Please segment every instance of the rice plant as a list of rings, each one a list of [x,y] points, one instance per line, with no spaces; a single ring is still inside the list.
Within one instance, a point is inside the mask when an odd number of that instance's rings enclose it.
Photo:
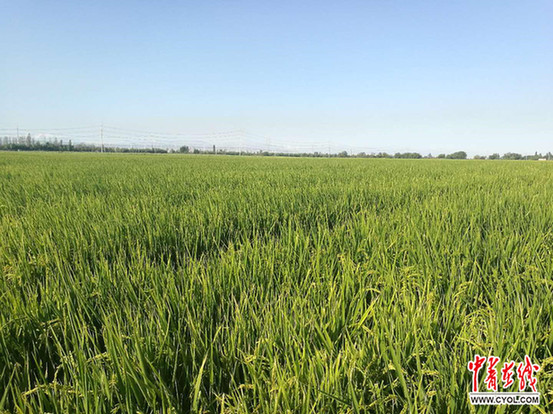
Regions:
[[[549,163],[500,161],[317,159],[172,155],[0,153],[0,412],[107,413],[207,412],[212,413],[446,413],[495,411],[494,407],[473,407],[467,398],[471,383],[467,363],[476,353],[518,360],[529,354],[543,367],[538,374],[542,402],[534,412],[552,412],[553,358],[553,167]],[[499,412],[526,412],[528,407],[502,407]]]

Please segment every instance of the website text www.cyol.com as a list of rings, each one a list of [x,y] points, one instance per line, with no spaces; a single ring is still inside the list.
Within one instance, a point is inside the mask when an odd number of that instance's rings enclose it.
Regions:
[[[513,392],[514,393],[502,392],[493,393],[491,392],[479,392],[475,393],[471,392],[469,396],[471,404],[476,405],[540,405],[540,393],[525,392],[521,393]]]

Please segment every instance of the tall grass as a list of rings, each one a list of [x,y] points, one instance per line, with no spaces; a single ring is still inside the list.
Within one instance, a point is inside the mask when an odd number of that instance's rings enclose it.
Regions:
[[[248,157],[0,153],[0,412],[144,412],[313,413],[487,412],[486,406],[476,410],[469,404],[470,375],[465,366],[475,353],[520,361],[526,353],[543,366],[538,375],[542,404],[536,412],[552,411],[553,359],[553,168],[549,163],[338,159],[269,159]]]

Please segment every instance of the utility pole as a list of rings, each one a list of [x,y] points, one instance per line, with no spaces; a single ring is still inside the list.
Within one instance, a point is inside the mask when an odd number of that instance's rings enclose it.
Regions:
[[[103,154],[104,150],[104,140],[103,127],[103,123],[101,126],[101,132],[100,130],[101,138],[101,151]]]

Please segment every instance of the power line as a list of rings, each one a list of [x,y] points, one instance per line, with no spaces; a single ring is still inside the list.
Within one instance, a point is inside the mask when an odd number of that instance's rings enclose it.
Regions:
[[[208,132],[159,132],[148,130],[125,128],[102,124],[98,126],[84,126],[45,128],[21,128],[17,126],[10,128],[4,127],[0,128],[0,136],[20,136],[20,129],[32,134],[42,140],[61,139],[72,140],[74,145],[98,145],[103,153],[106,146],[113,147],[154,147],[177,150],[184,145],[194,149],[210,149],[215,145],[219,150],[235,151],[239,153],[264,151],[272,153],[337,153],[346,149],[350,152],[382,152],[386,150],[361,146],[355,147],[335,144],[328,141],[303,141],[288,139],[279,139],[243,130],[231,130]]]

